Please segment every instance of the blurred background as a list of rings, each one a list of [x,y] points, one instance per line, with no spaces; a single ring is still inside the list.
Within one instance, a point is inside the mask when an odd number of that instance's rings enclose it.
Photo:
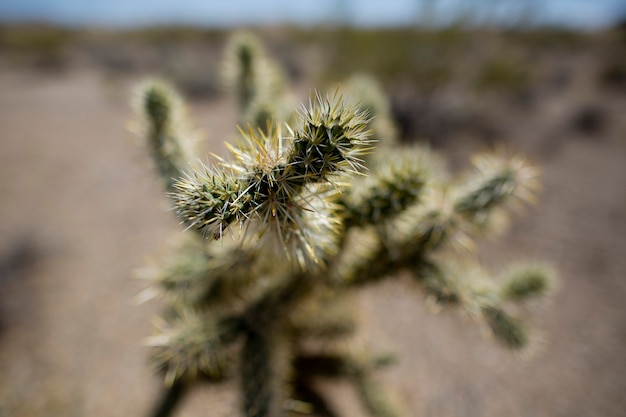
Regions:
[[[509,232],[499,240],[481,242],[479,259],[495,272],[514,260],[540,259],[555,263],[561,275],[559,290],[533,317],[537,339],[530,358],[514,355],[482,337],[480,329],[445,311],[433,316],[419,294],[409,293],[398,282],[367,289],[360,299],[364,337],[373,351],[396,351],[401,363],[380,375],[409,416],[625,416],[626,410],[626,113],[626,4],[620,0],[383,0],[251,1],[210,2],[197,0],[159,1],[0,0],[0,417],[56,416],[148,416],[160,391],[161,380],[151,373],[143,340],[152,333],[151,319],[159,312],[159,302],[136,305],[135,296],[149,284],[133,278],[133,271],[166,252],[167,242],[181,233],[145,149],[129,130],[133,86],[147,75],[165,76],[184,92],[207,151],[224,153],[223,143],[235,136],[235,101],[222,92],[219,75],[222,50],[229,35],[238,28],[249,28],[263,40],[270,55],[284,67],[297,96],[304,100],[313,88],[324,89],[358,72],[375,75],[387,91],[402,140],[426,142],[445,156],[454,172],[466,170],[471,153],[501,145],[527,156],[542,168],[543,189],[538,205],[514,218]],[[177,412],[178,416],[237,416],[236,391],[225,384],[195,389]],[[323,386],[337,411],[350,416],[365,416],[351,387],[335,381]]]

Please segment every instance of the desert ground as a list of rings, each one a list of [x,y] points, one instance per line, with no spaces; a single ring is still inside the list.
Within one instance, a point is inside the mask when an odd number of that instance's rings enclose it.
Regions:
[[[626,415],[626,88],[626,36],[618,29],[612,32],[518,39],[493,34],[473,37],[470,46],[490,57],[507,50],[529,72],[523,77],[503,64],[478,76],[479,84],[467,82],[480,57],[429,47],[451,67],[435,66],[411,78],[407,71],[384,67],[382,76],[404,139],[427,141],[447,159],[455,171],[466,169],[471,152],[500,144],[525,155],[541,168],[543,187],[536,205],[514,216],[505,235],[481,243],[477,257],[494,272],[515,260],[536,259],[551,262],[559,272],[559,287],[549,301],[535,308],[530,318],[537,337],[530,355],[512,354],[485,337],[480,327],[450,311],[431,312],[419,292],[408,292],[400,281],[367,288],[358,298],[363,324],[361,339],[374,351],[396,351],[399,363],[379,375],[408,416],[615,417]],[[134,271],[163,254],[172,238],[182,233],[141,140],[130,132],[132,88],[145,76],[159,74],[172,78],[190,98],[190,114],[205,138],[204,149],[224,154],[223,142],[235,135],[235,102],[219,90],[219,62],[224,36],[187,36],[125,40],[122,35],[73,34],[59,44],[17,42],[12,28],[2,28],[0,41],[0,417],[148,416],[161,390],[162,381],[151,373],[144,339],[153,332],[152,319],[161,310],[158,300],[138,305],[135,297],[149,284],[134,277]],[[271,51],[288,69],[298,98],[305,99],[310,89],[340,78],[352,63],[361,71],[381,71],[381,62],[392,62],[369,54],[367,44],[351,49],[359,56],[348,62],[337,60],[342,43],[333,41],[341,32],[307,38],[284,29],[261,32]],[[178,417],[237,415],[237,396],[232,384],[197,386],[174,413]],[[341,415],[365,416],[351,387],[341,381],[321,384],[335,410]]]

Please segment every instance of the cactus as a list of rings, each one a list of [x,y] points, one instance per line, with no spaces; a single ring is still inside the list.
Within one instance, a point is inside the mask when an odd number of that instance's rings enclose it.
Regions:
[[[178,218],[188,229],[183,243],[152,274],[153,292],[167,304],[156,334],[147,340],[153,349],[153,363],[169,388],[154,415],[167,416],[193,381],[239,379],[242,415],[249,417],[276,417],[294,411],[310,413],[327,408],[310,383],[312,377],[345,378],[353,382],[367,410],[375,417],[400,416],[375,379],[375,370],[392,362],[387,358],[352,351],[343,344],[357,329],[349,301],[352,293],[364,286],[400,276],[410,276],[428,300],[442,307],[456,307],[484,325],[503,346],[517,351],[528,345],[529,332],[519,313],[529,301],[544,296],[552,286],[553,271],[537,263],[515,267],[501,280],[491,280],[472,255],[473,239],[500,230],[510,209],[533,201],[537,188],[537,170],[522,158],[499,152],[485,153],[474,158],[475,171],[462,178],[451,178],[436,155],[422,146],[401,146],[396,142],[386,99],[372,80],[361,76],[328,94],[314,93],[308,105],[286,114],[278,71],[251,35],[237,35],[230,44],[225,65],[229,88],[238,97],[241,116],[240,141],[230,146],[231,158],[217,158],[212,166],[193,167],[182,101],[172,87],[161,81],[148,81],[140,88],[138,110],[147,141]],[[336,341],[315,345],[314,340]]]

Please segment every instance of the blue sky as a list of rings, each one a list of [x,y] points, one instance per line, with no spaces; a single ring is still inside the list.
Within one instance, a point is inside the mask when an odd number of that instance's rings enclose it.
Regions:
[[[229,0],[225,1],[205,0],[0,0],[0,21],[41,21],[74,25],[128,26],[158,24],[189,24],[207,26],[227,26],[247,24],[266,24],[290,22],[296,24],[313,25],[330,21],[346,21],[354,25],[381,26],[408,24],[418,21],[451,21],[462,14],[480,22],[486,19],[504,21],[529,16],[534,22],[558,24],[582,28],[598,28],[613,24],[617,19],[626,17],[626,1],[622,0]]]

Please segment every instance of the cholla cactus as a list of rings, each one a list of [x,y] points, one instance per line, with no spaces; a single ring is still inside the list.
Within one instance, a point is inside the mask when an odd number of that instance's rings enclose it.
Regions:
[[[323,403],[310,384],[312,376],[341,377],[353,381],[366,408],[376,417],[399,416],[376,382],[372,372],[391,362],[388,357],[368,356],[339,344],[357,330],[349,302],[350,294],[362,286],[409,274],[430,301],[440,306],[454,306],[480,322],[507,348],[522,350],[530,341],[526,325],[517,315],[528,301],[545,295],[551,287],[551,270],[539,264],[519,265],[499,280],[490,280],[472,256],[472,239],[501,229],[501,219],[511,207],[532,201],[537,187],[537,170],[520,157],[497,153],[483,154],[474,159],[475,171],[463,179],[450,179],[439,159],[425,148],[395,145],[388,111],[380,94],[368,94],[370,80],[356,78],[344,89],[328,95],[315,94],[307,107],[302,106],[284,127],[271,121],[262,127],[254,122],[240,130],[241,140],[231,148],[231,158],[217,159],[212,167],[188,168],[191,155],[184,143],[181,101],[171,87],[157,81],[143,85],[141,115],[151,150],[179,218],[188,229],[186,241],[152,274],[156,291],[168,306],[149,344],[154,348],[154,366],[164,374],[169,391],[155,415],[167,416],[191,380],[239,378],[243,416],[250,417],[275,417],[294,411],[312,413]],[[248,36],[235,38],[229,51],[229,75],[244,115],[261,95],[269,61],[260,55],[257,42]],[[318,340],[338,341],[319,345],[307,342]],[[364,104],[343,94],[359,95]],[[375,139],[388,143],[376,149]]]

